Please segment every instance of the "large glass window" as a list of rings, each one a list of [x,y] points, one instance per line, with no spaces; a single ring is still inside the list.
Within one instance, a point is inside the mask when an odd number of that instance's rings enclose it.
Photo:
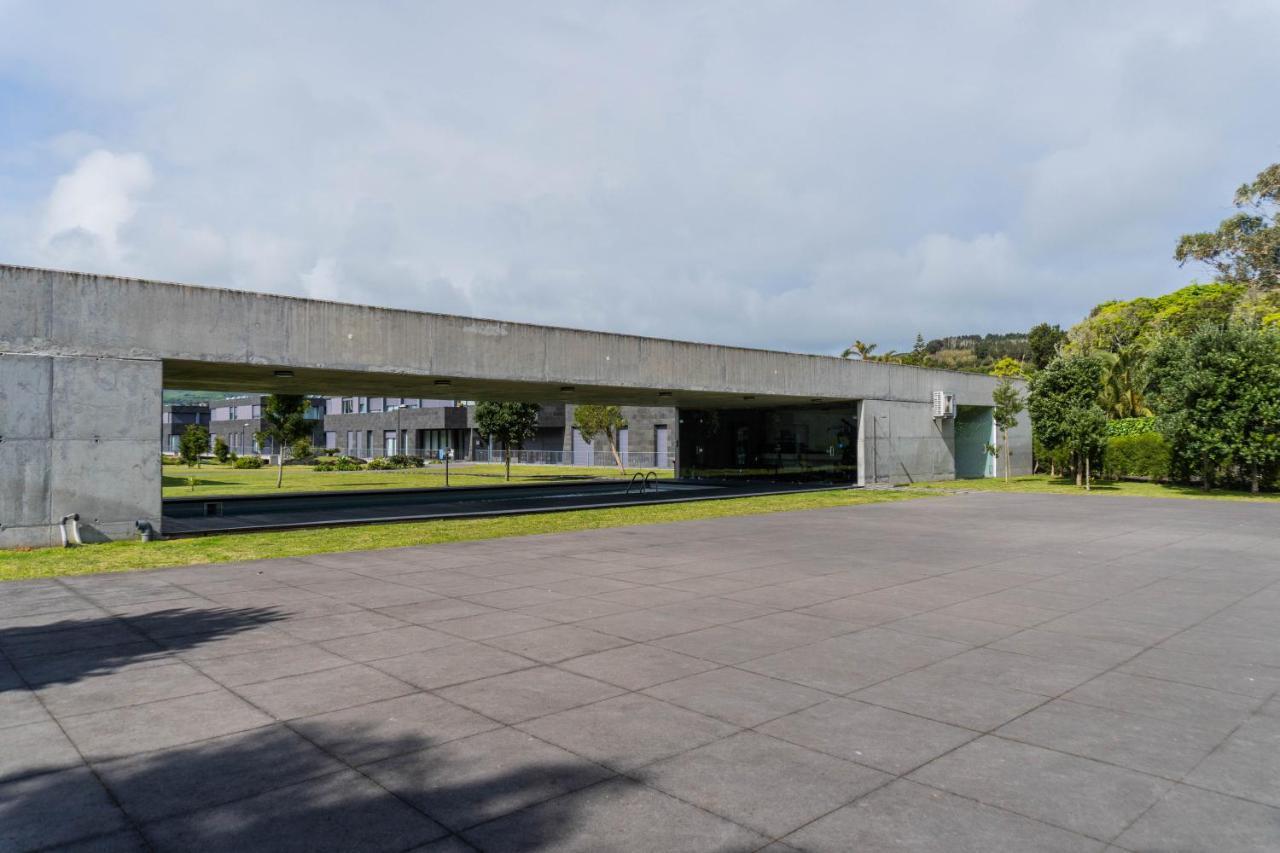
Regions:
[[[857,415],[856,402],[830,405],[760,409],[682,410],[680,414],[680,456],[682,472],[689,476],[724,477],[728,476],[794,480],[855,481],[857,476]]]

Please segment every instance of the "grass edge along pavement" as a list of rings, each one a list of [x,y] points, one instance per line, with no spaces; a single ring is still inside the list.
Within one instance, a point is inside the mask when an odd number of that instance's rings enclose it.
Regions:
[[[1176,499],[1229,500],[1280,504],[1280,492],[1266,492],[1255,495],[1243,490],[1203,489],[1197,486],[1143,481],[1128,481],[1094,480],[1089,491],[1075,485],[1074,480],[1039,474],[1014,477],[1007,483],[1001,478],[968,479],[915,483],[911,490],[938,492],[955,491],[975,491],[997,493],[1035,493],[1069,495],[1089,495]]]
[[[221,535],[143,543],[135,540],[79,546],[73,549],[49,548],[20,551],[0,551],[0,581],[91,574],[389,548],[686,521],[889,502],[925,497],[920,491],[832,489],[822,491],[640,506],[624,506],[563,512],[336,527]]]

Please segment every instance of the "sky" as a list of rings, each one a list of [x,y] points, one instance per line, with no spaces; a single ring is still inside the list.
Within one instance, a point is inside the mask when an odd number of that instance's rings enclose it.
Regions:
[[[0,261],[610,331],[819,353],[837,353],[855,338],[905,350],[917,336],[1024,330],[1042,320],[1070,326],[1099,301],[1166,292],[1212,274],[1171,260],[1178,234],[1210,229],[1231,212],[1234,188],[1280,157],[1280,2],[1269,0],[1078,2],[592,2],[146,3],[0,0]]]

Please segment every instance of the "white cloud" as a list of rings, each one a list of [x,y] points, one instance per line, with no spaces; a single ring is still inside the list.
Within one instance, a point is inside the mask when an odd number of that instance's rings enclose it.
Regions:
[[[1069,324],[1103,298],[1169,290],[1191,277],[1169,258],[1179,232],[1217,223],[1235,186],[1278,157],[1280,114],[1267,110],[1280,62],[1271,40],[1280,26],[1280,6],[1241,0],[1208,6],[1191,0],[1072,4],[983,3],[601,4],[558,0],[537,4],[466,5],[282,3],[155,6],[121,2],[0,5],[0,103],[24,118],[0,136],[0,258],[413,308],[811,351],[838,351],[855,337],[902,349],[916,336],[1023,328],[1042,319]]]
[[[40,239],[41,247],[55,257],[67,256],[79,259],[99,258],[114,268],[124,257],[119,233],[136,215],[138,204],[136,196],[151,187],[153,176],[146,157],[137,153],[117,155],[105,150],[95,150],[79,160],[72,171],[58,178],[47,201]]]

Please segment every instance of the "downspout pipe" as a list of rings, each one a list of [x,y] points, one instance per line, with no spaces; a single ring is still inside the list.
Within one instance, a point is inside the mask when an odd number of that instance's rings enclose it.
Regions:
[[[82,544],[78,530],[78,525],[79,517],[78,513],[72,513],[61,518],[59,526],[62,544],[63,548]],[[71,523],[70,533],[68,533],[67,522]]]

